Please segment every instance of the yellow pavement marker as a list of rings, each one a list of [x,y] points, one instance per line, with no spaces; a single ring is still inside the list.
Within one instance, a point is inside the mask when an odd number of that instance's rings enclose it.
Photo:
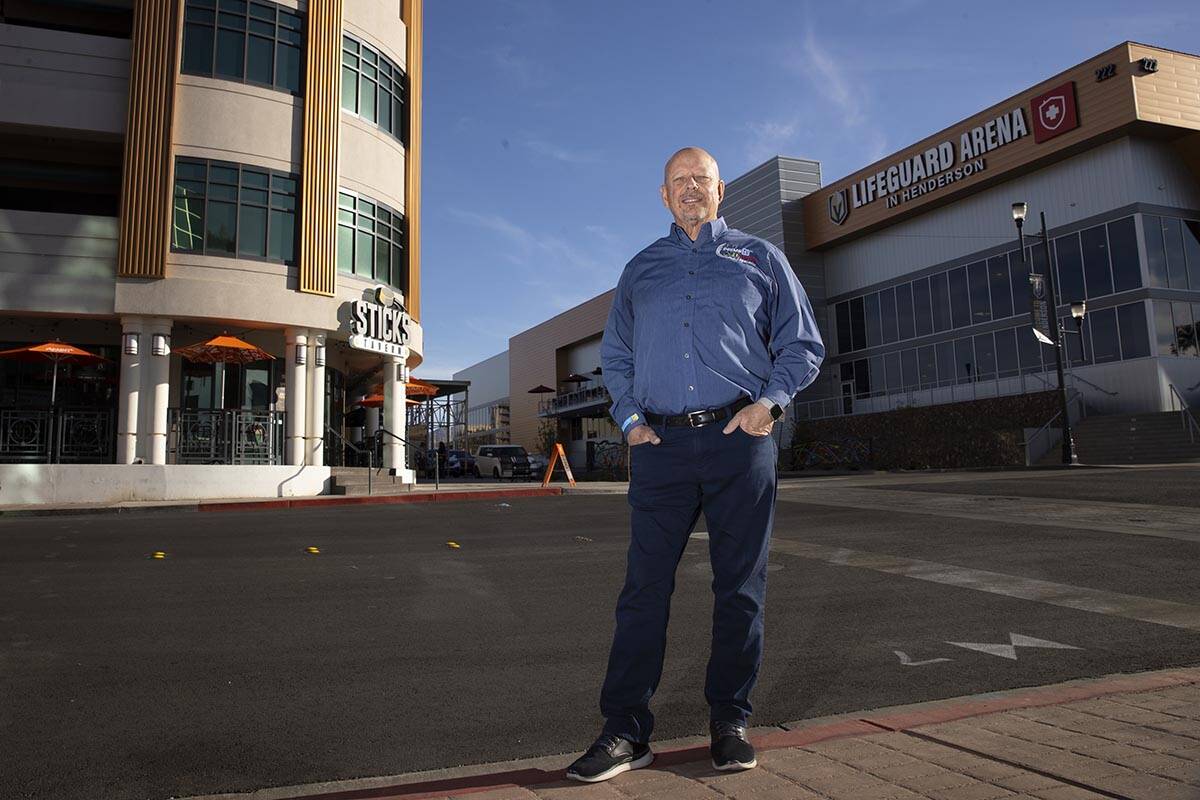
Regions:
[[[313,546],[306,547],[306,552],[310,554],[319,554],[321,550],[317,547]]]
[[[447,541],[446,544],[449,548],[454,549],[460,549],[461,545],[454,541]]]

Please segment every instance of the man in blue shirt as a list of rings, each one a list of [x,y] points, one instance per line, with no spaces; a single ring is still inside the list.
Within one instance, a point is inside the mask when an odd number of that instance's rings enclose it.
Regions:
[[[814,381],[825,352],[808,298],[781,250],[766,241],[727,227],[717,212],[725,191],[715,160],[703,149],[691,147],[675,152],[665,167],[661,198],[675,219],[669,233],[629,261],[619,280],[601,346],[603,376],[613,402],[610,412],[627,437],[631,462],[631,533],[626,580],[616,608],[616,628],[599,706],[606,720],[601,737],[567,769],[567,777],[587,782],[601,781],[654,760],[649,745],[654,719],[648,705],[661,676],[675,569],[702,510],[706,516],[714,596],[712,647],[706,678],[713,766],[721,770],[750,769],[758,762],[744,731],[762,654],[767,557],[777,488],[777,446],[770,431],[796,393]]]

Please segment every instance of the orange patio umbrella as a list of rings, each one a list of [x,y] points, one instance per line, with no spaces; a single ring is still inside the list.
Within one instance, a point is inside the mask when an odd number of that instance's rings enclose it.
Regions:
[[[175,349],[175,353],[191,361],[201,363],[228,363],[245,364],[262,360],[273,360],[275,357],[258,347],[239,338],[224,333],[202,342]]]
[[[82,364],[92,364],[109,361],[106,358],[66,343],[57,341],[0,351],[0,356],[30,362],[52,361],[54,365],[52,384],[51,406],[55,403],[58,369],[59,363],[65,361]]]
[[[410,378],[406,384],[406,395],[413,396],[435,396],[440,389],[435,385],[417,378]]]

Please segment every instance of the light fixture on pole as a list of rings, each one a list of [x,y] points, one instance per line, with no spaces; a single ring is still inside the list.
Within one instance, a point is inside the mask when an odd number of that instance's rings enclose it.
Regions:
[[[166,356],[170,354],[170,345],[168,335],[164,333],[154,333],[152,337],[152,353],[156,356]]]
[[[1012,210],[1013,218],[1019,230],[1020,230],[1027,215],[1027,204],[1024,202],[1017,202],[1012,204]]]

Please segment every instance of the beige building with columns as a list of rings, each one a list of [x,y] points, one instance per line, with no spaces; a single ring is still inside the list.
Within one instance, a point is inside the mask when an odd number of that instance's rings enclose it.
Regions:
[[[0,504],[179,497],[315,494],[327,489],[331,466],[344,463],[353,436],[342,420],[369,386],[384,383],[383,429],[405,436],[405,380],[422,359],[419,245],[422,0],[97,0],[82,6],[47,3],[4,4],[0,16],[0,162],[0,351],[58,339],[103,357],[99,363],[0,361]],[[204,363],[182,358],[172,350],[223,334],[236,336],[274,357],[248,363]],[[412,482],[401,440],[385,436],[384,463],[403,481]]]

